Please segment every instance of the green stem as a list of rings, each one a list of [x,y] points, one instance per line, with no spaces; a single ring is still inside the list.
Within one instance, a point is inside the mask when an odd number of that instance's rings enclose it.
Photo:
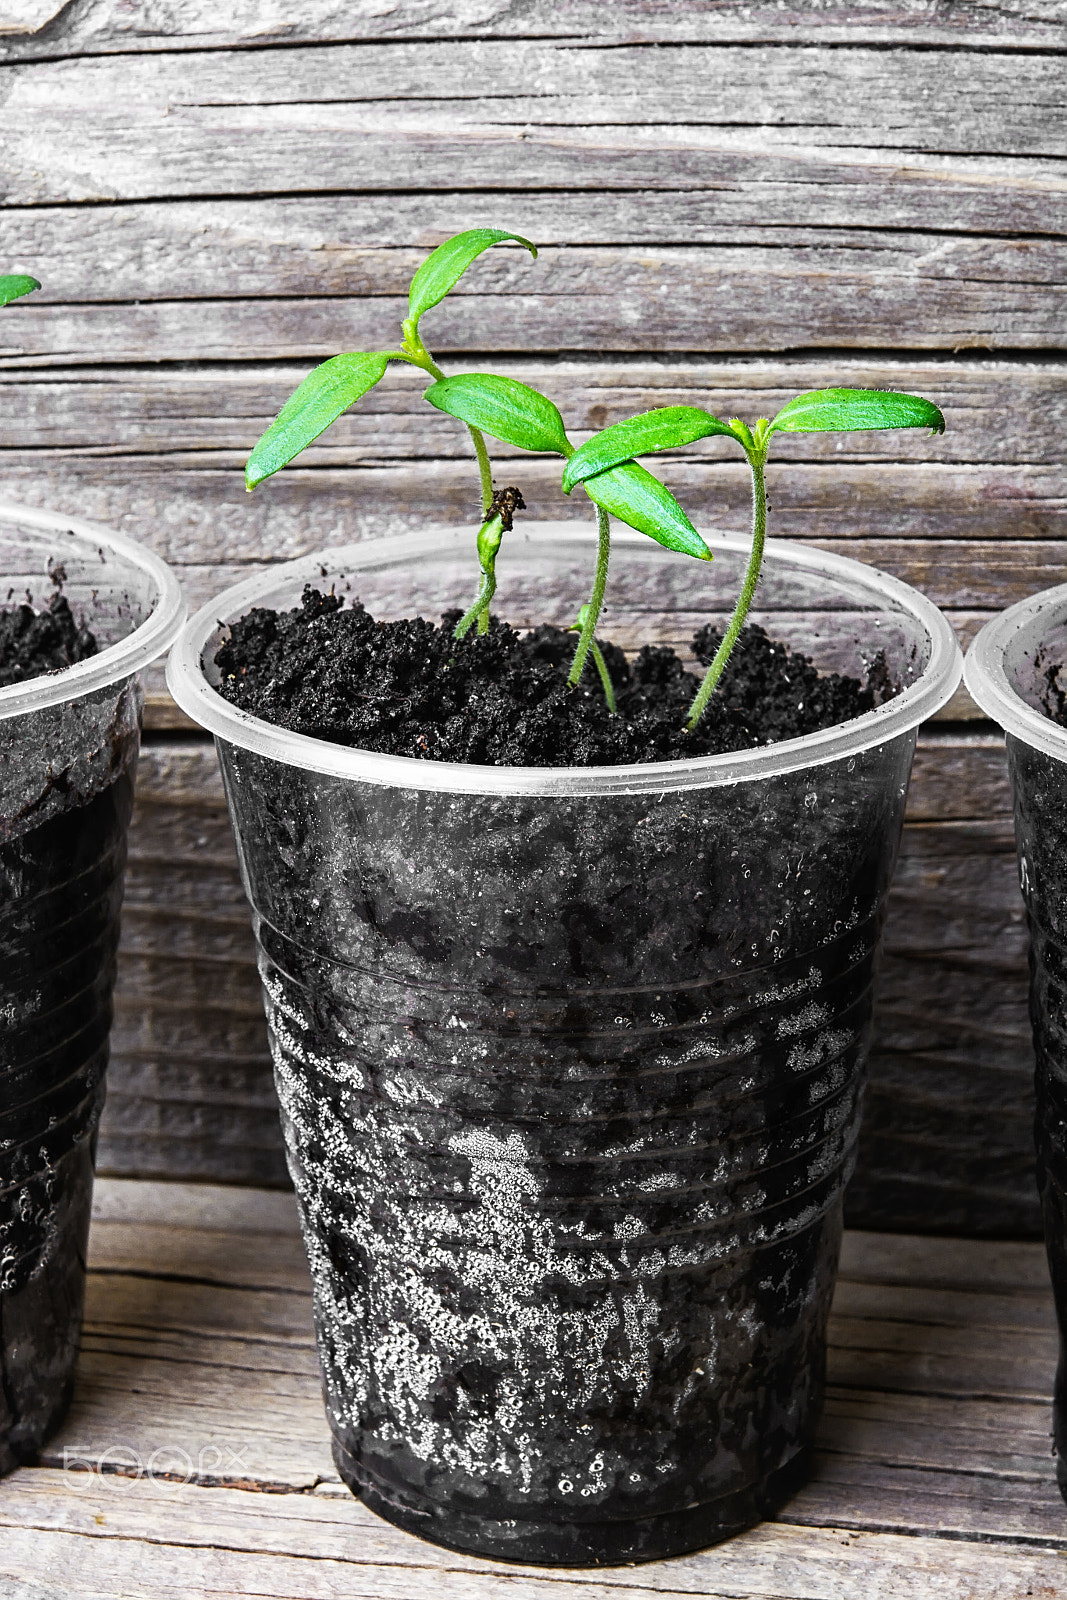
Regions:
[[[488,612],[496,587],[495,571],[483,572],[478,597],[455,627],[453,637],[458,640],[462,639],[477,621],[478,633],[485,633],[488,629]]]
[[[605,592],[610,551],[610,528],[608,514],[601,508],[597,506],[598,548],[594,584],[568,680],[572,687],[579,683],[589,651],[594,641],[594,636]]]
[[[478,596],[473,604],[460,620],[454,631],[454,638],[462,639],[476,620],[479,634],[487,633],[489,625],[489,607],[496,589],[495,563],[503,533],[503,519],[499,512],[487,518],[480,529],[477,540],[477,549],[482,575]]]
[[[413,339],[405,324],[405,346],[390,354],[424,370],[438,381],[444,380],[446,375],[436,363],[416,333]],[[478,465],[483,505],[483,515],[488,516],[493,499],[492,468],[482,431],[466,423],[473,443]]]
[[[483,515],[487,515],[492,507],[493,499],[492,469],[483,434],[480,430],[468,424],[468,429],[474,445],[479,469],[483,506]]]
[[[615,694],[610,674],[600,647],[594,638],[591,644],[591,651],[602,685],[608,712],[616,715],[617,707]]]
[[[761,568],[766,528],[766,494],[764,476],[766,448],[749,451],[746,447],[753,478],[753,516],[752,547],[743,585],[730,623],[719,647],[705,674],[697,694],[690,708],[686,726],[688,732],[694,731],[728,662],[745,621],[754,596]]]

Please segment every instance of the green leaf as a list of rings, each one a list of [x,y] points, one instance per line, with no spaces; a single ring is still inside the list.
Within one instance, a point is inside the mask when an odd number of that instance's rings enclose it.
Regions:
[[[12,301],[41,288],[40,282],[30,275],[6,275],[0,277],[0,307],[5,306]]]
[[[499,243],[513,241],[523,245],[535,259],[538,253],[536,246],[522,236],[499,229],[482,228],[469,230],[451,238],[435,249],[413,276],[409,292],[410,317],[415,327],[423,313],[437,304],[446,296],[473,261],[486,250]]]
[[[779,411],[767,430],[768,436],[776,431],[795,432],[877,430],[915,427],[926,427],[937,433],[945,432],[945,420],[940,410],[931,402],[915,395],[889,391],[843,388],[834,388],[800,394]]]
[[[672,550],[704,560],[712,559],[710,551],[671,492],[653,476],[636,463],[628,462],[607,470],[584,482],[585,493],[602,509]]]
[[[569,460],[563,474],[562,487],[568,495],[575,485],[602,471],[641,455],[681,446],[712,434],[722,434],[736,439],[736,434],[731,427],[700,408],[675,406],[655,409],[609,426],[582,445]]]
[[[537,391],[518,381],[489,374],[474,373],[439,380],[425,392],[425,398],[438,409],[493,437],[528,451],[570,455],[571,447],[565,433],[561,414],[553,403]]]
[[[285,466],[346,410],[381,379],[387,368],[388,358],[384,353],[352,353],[339,354],[315,368],[288,400],[275,420],[256,444],[246,465],[246,484],[249,490]]]

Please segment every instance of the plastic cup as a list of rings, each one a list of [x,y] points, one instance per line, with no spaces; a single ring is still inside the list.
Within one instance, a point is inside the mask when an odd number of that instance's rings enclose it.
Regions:
[[[82,1308],[95,1134],[103,1101],[103,1080],[125,856],[142,701],[138,672],[168,647],[181,625],[185,610],[177,581],[162,561],[130,540],[90,522],[0,502],[0,606],[28,601],[41,610],[58,586],[101,645],[95,657],[0,690],[0,1472],[31,1459],[60,1420],[70,1398]]]
[[[1067,1500],[1067,729],[1050,719],[1043,706],[1055,667],[1067,661],[1067,587],[1049,589],[1004,611],[981,630],[968,652],[965,670],[967,688],[984,711],[1004,728],[1013,795],[1020,882],[1031,938],[1030,1010],[1036,1058],[1035,1142],[1045,1235],[1060,1333],[1060,1357],[1055,1387],[1054,1420],[1058,1483]]]
[[[359,597],[379,617],[437,613],[467,603],[475,573],[471,535],[442,530],[315,555],[228,589],[190,622],[171,654],[167,680],[179,705],[215,735],[256,936],[285,1136],[313,1278],[317,1327],[336,1462],[347,1484],[381,1515],[438,1543],[485,1555],[568,1566],[652,1559],[709,1544],[775,1510],[804,1477],[823,1391],[826,1324],[858,1127],[875,963],[917,729],[956,689],[961,661],[951,628],[933,605],[905,585],[846,559],[771,541],[755,619],[826,667],[860,673],[882,653],[902,692],[889,703],[831,731],[739,754],[648,765],[563,769],[468,766],[383,756],[292,734],[236,710],[216,692],[213,659],[227,624],[257,605],[292,607],[306,583]],[[615,537],[603,634],[619,643],[685,642],[704,621],[729,615],[748,553],[745,541],[710,535],[714,563],[686,562],[625,531]],[[594,541],[566,523],[521,529],[506,539],[499,561],[498,613],[517,623],[571,622],[591,583]]]

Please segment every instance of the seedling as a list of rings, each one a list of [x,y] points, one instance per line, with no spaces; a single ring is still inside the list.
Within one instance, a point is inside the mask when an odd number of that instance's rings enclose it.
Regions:
[[[774,433],[875,430],[924,427],[941,434],[946,426],[940,409],[922,397],[889,391],[837,388],[803,393],[787,403],[773,419],[760,418],[752,429],[740,419],[722,420],[698,407],[676,406],[655,409],[607,427],[576,450],[566,433],[562,416],[551,400],[520,381],[482,372],[446,378],[428,351],[419,332],[420,317],[444,298],[475,259],[491,247],[511,240],[537,255],[536,246],[519,235],[496,229],[478,229],[457,235],[435,250],[413,276],[401,345],[395,349],[337,355],[310,373],[254,448],[245,472],[249,490],[287,464],[383,377],[391,360],[415,364],[436,380],[424,394],[432,406],[467,424],[478,461],[482,492],[482,522],[476,540],[481,579],[477,596],[454,630],[459,640],[473,627],[485,633],[496,585],[495,565],[501,542],[523,500],[517,489],[494,491],[485,434],[528,452],[563,456],[562,488],[568,495],[579,485],[595,506],[598,532],[597,555],[591,593],[573,625],[579,639],[567,681],[577,686],[591,652],[611,713],[615,710],[614,691],[595,633],[606,589],[610,555],[610,516],[614,516],[673,551],[709,561],[712,554],[672,493],[635,459],[720,434],[740,445],[752,469],[752,544],[748,565],[732,618],[688,712],[686,727],[695,729],[726,666],[752,604],[762,567],[767,515],[764,469]]]
[[[598,555],[592,595],[580,614],[580,639],[568,681],[577,685],[592,643],[606,585],[610,549],[608,512],[673,549],[710,559],[710,553],[672,495],[634,460],[637,456],[680,447],[711,435],[723,435],[740,444],[750,464],[753,484],[752,552],[734,614],[688,712],[687,729],[696,727],[732,653],[754,597],[763,559],[767,511],[764,472],[771,436],[776,432],[849,431],[925,427],[940,434],[946,425],[939,409],[924,398],[895,392],[840,388],[808,392],[793,399],[772,419],[760,418],[752,430],[739,418],[725,422],[699,407],[661,407],[607,427],[575,451],[566,435],[559,411],[544,396],[517,381],[485,374],[471,374],[438,381],[425,395],[432,404],[486,433],[524,449],[557,453],[566,459],[561,485],[568,495],[579,483],[598,507]],[[601,658],[596,661],[607,694],[607,671]]]
[[[502,539],[522,501],[516,490],[494,491],[484,433],[528,451],[574,455],[556,405],[524,383],[484,374],[448,379],[431,356],[418,330],[421,316],[444,299],[470,265],[488,248],[507,242],[519,243],[536,258],[537,248],[524,237],[500,229],[476,229],[454,236],[436,249],[415,273],[409,289],[409,316],[403,321],[401,346],[381,351],[343,353],[322,363],[308,375],[255,446],[245,469],[249,491],[286,465],[381,380],[392,360],[420,367],[436,380],[425,396],[435,406],[467,424],[478,461],[482,496],[482,521],[476,543],[482,578],[476,599],[455,628],[460,639],[474,626],[485,633],[496,585],[495,564]],[[569,681],[577,685],[592,642],[607,577],[610,513],[671,549],[709,561],[711,553],[670,491],[644,468],[629,460],[621,465],[606,464],[583,489],[597,507],[598,555],[590,606],[583,608],[578,643]]]
[[[924,427],[939,435],[945,431],[945,420],[939,408],[924,398],[901,392],[843,388],[806,392],[789,401],[773,419],[759,418],[752,430],[738,418],[724,422],[698,407],[662,407],[612,425],[593,437],[571,456],[563,473],[562,486],[568,494],[577,483],[595,483],[599,474],[632,457],[678,447],[717,433],[739,442],[751,467],[753,512],[751,552],[742,588],[730,622],[690,708],[686,726],[691,732],[697,725],[729,659],[751,606],[761,571],[766,531],[767,507],[764,470],[773,433],[840,432]]]

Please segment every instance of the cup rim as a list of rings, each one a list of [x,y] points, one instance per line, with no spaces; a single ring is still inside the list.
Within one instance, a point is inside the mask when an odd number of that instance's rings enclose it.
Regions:
[[[965,658],[964,679],[968,691],[981,709],[1004,729],[1032,747],[1063,761],[1067,761],[1067,730],[1025,701],[1012,684],[1004,668],[1005,653],[1012,638],[1030,622],[1057,619],[1067,614],[1067,583],[1043,590],[1012,605],[985,624],[973,640]]]
[[[0,688],[0,720],[74,700],[128,678],[163,654],[179,633],[187,608],[178,579],[162,559],[132,539],[94,521],[0,500],[0,520],[82,538],[119,556],[150,577],[155,585],[151,613],[130,633],[83,662]]]
[[[169,653],[166,684],[180,709],[220,740],[280,762],[330,776],[409,790],[496,795],[605,795],[713,787],[766,778],[843,759],[903,736],[935,713],[953,696],[962,675],[962,654],[951,625],[931,600],[909,585],[859,561],[813,547],[769,539],[764,559],[858,584],[873,597],[892,602],[924,627],[931,641],[930,659],[918,679],[893,700],[834,728],[746,751],[643,764],[557,768],[475,765],[380,754],[290,732],[229,704],[206,680],[201,657],[213,632],[264,599],[283,580],[317,579],[326,561],[355,573],[439,553],[444,544],[470,549],[469,530],[451,525],[393,539],[380,538],[315,553],[269,569],[225,589],[187,622]],[[573,522],[523,522],[522,535],[532,543],[568,542],[592,550],[596,534]],[[748,556],[750,544],[747,537],[701,529],[710,548]],[[631,529],[613,530],[614,544],[646,547],[647,539]]]

